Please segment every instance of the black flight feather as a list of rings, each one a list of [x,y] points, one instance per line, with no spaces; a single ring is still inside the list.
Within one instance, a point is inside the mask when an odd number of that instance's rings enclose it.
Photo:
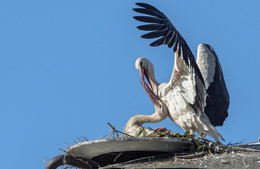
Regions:
[[[149,24],[147,25],[143,25],[136,27],[140,30],[150,31],[157,30],[161,30],[165,28],[165,25],[163,24]]]
[[[142,38],[149,39],[160,37],[166,34],[168,30],[168,28],[164,28],[166,29],[161,30],[148,33],[141,36]]]
[[[162,17],[163,15],[162,14],[152,10],[141,8],[134,8],[133,10],[136,12],[149,15],[157,17]]]
[[[151,5],[144,3],[134,3],[137,5],[144,8],[155,11],[161,13],[159,10]]]
[[[163,20],[159,18],[146,16],[134,16],[133,18],[139,21],[150,23],[159,23],[159,24],[163,22]]]

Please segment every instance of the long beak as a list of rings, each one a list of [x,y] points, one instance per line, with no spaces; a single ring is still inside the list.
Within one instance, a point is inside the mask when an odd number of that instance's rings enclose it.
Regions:
[[[153,103],[154,104],[156,104],[159,99],[158,96],[155,95],[152,89],[152,87],[149,77],[148,73],[145,69],[141,69],[140,71],[141,79],[140,81],[143,87]],[[145,81],[144,76],[145,76],[150,86],[149,87]]]
[[[144,74],[149,84],[151,89],[153,90],[150,80],[150,79],[148,75],[148,71],[144,70]]]

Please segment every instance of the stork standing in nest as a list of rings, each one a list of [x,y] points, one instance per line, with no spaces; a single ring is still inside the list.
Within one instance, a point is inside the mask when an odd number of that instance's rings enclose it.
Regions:
[[[134,128],[140,128],[143,123],[154,123],[164,120],[167,116],[175,123],[186,131],[197,132],[203,137],[207,135],[211,136],[215,141],[219,142],[219,138],[224,141],[224,139],[220,133],[213,126],[222,126],[224,121],[228,115],[229,100],[229,96],[224,79],[223,72],[216,54],[212,47],[207,44],[199,44],[197,51],[197,62],[195,59],[189,47],[184,39],[171,22],[164,14],[154,7],[148,4],[142,3],[135,3],[142,8],[134,8],[133,11],[151,16],[135,16],[134,19],[143,22],[150,23],[150,24],[139,26],[136,28],[146,31],[153,31],[140,36],[145,39],[160,38],[149,45],[156,47],[164,44],[173,49],[175,55],[173,71],[169,82],[160,84],[157,81],[155,77],[153,64],[146,58],[138,58],[135,64],[141,75],[141,83],[148,95],[151,99],[155,107],[155,113],[149,116],[143,115],[138,115],[131,118],[125,126],[125,132],[128,133]],[[145,81],[144,77],[146,77],[148,84]]]

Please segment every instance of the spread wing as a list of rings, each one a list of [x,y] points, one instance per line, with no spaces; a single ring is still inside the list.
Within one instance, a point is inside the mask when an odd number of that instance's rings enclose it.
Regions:
[[[197,64],[201,72],[205,82],[206,90],[207,94],[205,112],[207,115],[210,121],[213,126],[222,126],[225,120],[228,115],[228,111],[230,100],[229,95],[225,82],[222,69],[217,56],[215,52],[211,46],[206,44],[201,44],[198,46],[197,63]]]
[[[141,36],[143,38],[148,39],[159,38],[150,44],[150,46],[159,46],[163,44],[168,46],[169,48],[173,47],[173,50],[175,54],[175,62],[172,75],[168,87],[173,89],[176,84],[181,88],[180,95],[189,103],[191,107],[195,110],[196,114],[201,115],[204,111],[206,96],[205,86],[203,78],[197,65],[194,57],[186,42],[179,32],[176,29],[169,19],[160,11],[154,7],[148,4],[144,3],[137,3],[135,4],[141,7],[132,9],[136,12],[148,15],[149,16],[134,16],[134,19],[143,22],[150,24],[142,25],[137,27],[138,29],[150,32]]]

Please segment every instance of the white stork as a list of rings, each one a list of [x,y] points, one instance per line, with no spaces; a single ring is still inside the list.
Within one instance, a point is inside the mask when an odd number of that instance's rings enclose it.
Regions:
[[[212,137],[215,141],[219,142],[219,138],[224,141],[224,139],[218,131],[212,126],[222,126],[224,121],[228,115],[229,99],[229,95],[225,83],[222,70],[216,54],[211,46],[206,44],[201,44],[198,46],[197,57],[197,63],[185,40],[166,16],[156,8],[146,3],[135,3],[142,8],[134,8],[133,11],[151,16],[135,16],[134,19],[151,24],[139,26],[136,28],[146,31],[153,31],[140,36],[145,39],[160,38],[149,45],[151,46],[159,46],[163,44],[168,46],[169,48],[173,47],[175,58],[173,70],[170,81],[167,83],[158,83],[155,77],[153,64],[146,58],[138,58],[135,63],[136,67],[141,73],[142,84],[155,106],[155,115],[158,108],[158,104],[166,105],[167,109],[159,109],[164,112],[157,113],[157,115],[163,115],[158,119],[163,120],[165,114],[175,123],[186,131],[197,132],[202,136],[208,135]],[[135,122],[140,122],[141,117],[135,116],[137,119],[133,117],[129,121],[134,119]],[[147,79],[149,86],[144,79],[144,75]]]

